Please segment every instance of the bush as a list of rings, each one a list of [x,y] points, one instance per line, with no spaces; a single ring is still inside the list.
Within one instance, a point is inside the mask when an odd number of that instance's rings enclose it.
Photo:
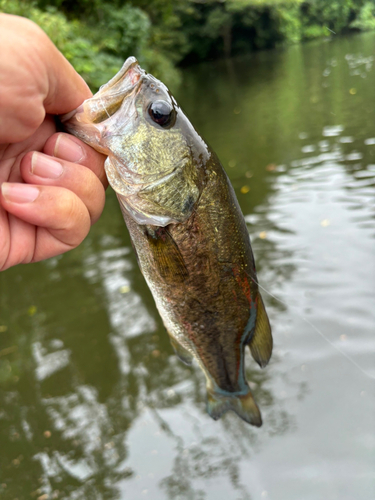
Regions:
[[[301,40],[327,36],[331,30],[338,34],[351,29],[360,30],[375,29],[375,7],[373,1],[365,0],[167,0],[36,0],[32,2],[25,0],[0,0],[0,11],[21,15],[31,19],[41,26],[94,91],[118,70],[129,55],[135,55],[142,66],[173,88],[179,83],[180,79],[176,65],[183,63],[193,63],[211,58],[233,55],[256,49],[271,48],[282,44],[295,43]]]
[[[366,2],[362,7],[357,17],[350,25],[351,28],[356,28],[363,31],[375,30],[375,6],[373,2]]]
[[[166,79],[173,84],[179,83],[179,72],[163,53],[151,49],[149,44],[150,20],[146,13],[138,8],[127,5],[115,10],[109,5],[105,4],[101,10],[101,21],[90,19],[86,22],[74,18],[69,20],[66,15],[55,7],[48,6],[43,10],[37,6],[36,2],[25,2],[21,0],[0,0],[0,11],[29,18],[41,27],[94,91],[111,78],[120,68],[127,57],[133,55],[137,57],[144,68],[155,72],[162,79]]]

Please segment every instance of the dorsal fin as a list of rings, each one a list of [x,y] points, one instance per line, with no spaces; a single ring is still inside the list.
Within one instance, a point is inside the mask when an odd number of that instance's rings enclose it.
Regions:
[[[255,329],[254,333],[249,343],[251,354],[255,361],[263,368],[267,365],[272,353],[273,343],[271,328],[264,304],[260,293],[258,291],[257,304],[257,315]]]

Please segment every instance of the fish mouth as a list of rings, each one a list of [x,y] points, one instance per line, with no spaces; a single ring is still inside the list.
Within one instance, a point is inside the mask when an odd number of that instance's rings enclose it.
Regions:
[[[99,144],[99,140],[103,133],[105,128],[104,123],[115,114],[126,98],[137,91],[141,85],[142,79],[146,72],[141,69],[135,57],[129,57],[125,62],[119,72],[107,83],[100,87],[99,91],[90,98],[86,100],[77,108],[71,112],[60,116],[59,118],[63,128],[99,151],[104,153],[108,152]]]

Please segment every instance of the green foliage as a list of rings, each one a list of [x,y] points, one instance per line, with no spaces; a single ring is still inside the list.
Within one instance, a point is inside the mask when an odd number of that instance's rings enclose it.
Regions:
[[[303,37],[305,40],[319,38],[330,35],[331,32],[325,26],[321,26],[317,24],[311,24],[309,25],[305,25],[303,29]]]
[[[116,73],[128,56],[135,55],[146,69],[154,71],[161,78],[165,78],[173,84],[178,83],[179,74],[170,61],[161,51],[155,51],[150,45],[150,21],[148,15],[140,9],[127,4],[115,9],[109,4],[104,4],[100,11],[100,16],[93,16],[86,21],[76,18],[71,19],[55,6],[46,6],[43,10],[37,6],[37,2],[27,2],[20,0],[0,0],[0,11],[29,18],[41,27],[75,68],[84,78],[94,91]]]
[[[47,34],[65,56],[93,89],[98,88],[103,82],[107,80],[118,70],[122,63],[122,59],[118,56],[102,53],[100,45],[94,42],[87,27],[77,19],[69,21],[63,13],[57,11],[56,7],[48,7],[43,11],[36,7],[36,3],[28,3],[18,0],[0,0],[0,11],[23,16],[28,18],[40,26]]]
[[[102,39],[101,47],[125,58],[132,54],[137,57],[141,54],[148,42],[150,26],[150,21],[146,13],[139,9],[126,4],[120,8],[114,9],[108,4],[104,4],[101,11],[101,19],[98,24],[94,34],[99,44]]]
[[[36,0],[32,2],[25,0],[0,0],[0,11],[21,15],[31,19],[40,25],[94,90],[113,75],[128,56],[135,55],[143,67],[173,87],[179,84],[180,78],[176,66],[182,63],[190,63],[217,57],[228,56],[255,49],[268,48],[324,36],[333,36],[331,31],[338,34],[351,29],[367,30],[375,29],[375,2],[363,0],[142,0]]]
[[[219,7],[216,7],[208,14],[203,33],[208,37],[212,39],[218,38],[221,34],[225,25],[231,22],[231,17],[230,13]]]
[[[301,17],[299,16],[300,10],[298,3],[294,3],[290,2],[290,4],[280,6],[276,6],[273,12],[273,17],[276,23],[278,32],[279,32],[283,40],[289,43],[295,43],[300,41],[303,36]]]
[[[356,20],[353,21],[350,25],[350,27],[358,29],[364,31],[375,30],[375,6],[373,2],[366,2],[362,7]]]
[[[352,0],[341,1],[343,0],[333,0],[329,1],[325,0],[308,0],[306,3],[302,12],[303,23],[307,28],[311,26],[328,28],[336,33],[343,31],[349,25],[352,11],[355,6],[355,2]]]

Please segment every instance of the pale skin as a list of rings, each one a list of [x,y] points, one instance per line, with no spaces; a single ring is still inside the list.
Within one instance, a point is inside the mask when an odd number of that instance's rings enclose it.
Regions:
[[[100,216],[104,206],[107,183],[104,171],[104,157],[78,139],[65,133],[57,133],[53,115],[69,113],[92,95],[87,85],[41,29],[31,21],[15,16],[0,13],[0,45],[1,49],[0,66],[0,271],[21,263],[37,262],[63,253],[78,246],[88,234],[90,227]]]

